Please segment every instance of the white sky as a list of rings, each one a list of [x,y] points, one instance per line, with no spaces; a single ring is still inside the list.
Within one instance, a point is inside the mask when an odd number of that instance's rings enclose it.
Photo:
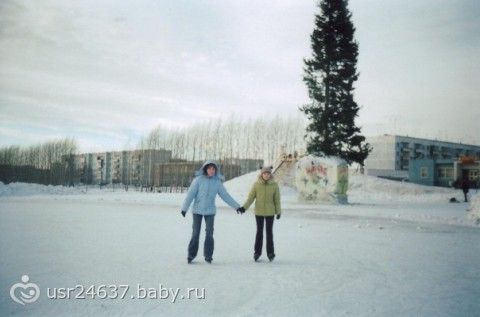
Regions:
[[[21,1],[0,0],[0,146],[14,144],[30,144],[60,137],[76,137],[84,151],[118,149],[137,143],[139,137],[159,124],[169,127],[181,127],[212,118],[227,117],[232,113],[247,118],[298,115],[298,107],[307,101],[307,92],[302,80],[302,58],[310,56],[309,37],[313,29],[313,16],[318,10],[314,1],[290,0],[275,1],[207,0],[66,1],[61,0]],[[351,0],[349,6],[352,12],[360,51],[358,68],[360,75],[356,85],[356,100],[362,107],[358,121],[366,135],[394,133],[480,144],[480,97],[478,91],[480,81],[480,1],[443,0]]]

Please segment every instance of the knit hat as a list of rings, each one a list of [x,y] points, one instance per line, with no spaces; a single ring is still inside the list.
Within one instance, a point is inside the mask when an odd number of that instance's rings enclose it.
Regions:
[[[272,171],[273,167],[271,166],[266,166],[262,168],[261,169],[261,174],[268,172],[268,173],[272,173]]]

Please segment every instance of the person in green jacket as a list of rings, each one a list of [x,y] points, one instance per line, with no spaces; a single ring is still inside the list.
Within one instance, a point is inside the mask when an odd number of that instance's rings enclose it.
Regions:
[[[255,215],[257,227],[254,249],[254,260],[257,261],[261,255],[263,242],[263,229],[265,223],[266,225],[266,244],[267,256],[271,262],[275,257],[273,237],[273,224],[275,214],[277,221],[281,216],[280,191],[277,183],[273,179],[271,167],[263,167],[257,181],[253,185],[247,199],[243,205],[243,209],[247,210],[255,200]]]

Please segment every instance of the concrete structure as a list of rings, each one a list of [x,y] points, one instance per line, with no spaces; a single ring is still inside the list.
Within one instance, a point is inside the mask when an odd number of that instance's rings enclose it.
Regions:
[[[381,135],[383,136],[369,137],[366,141],[372,145],[372,151],[365,161],[365,168],[367,175],[396,179],[403,179],[408,180],[410,176],[409,170],[410,162],[416,160],[434,161],[441,165],[447,160],[453,163],[457,159],[462,156],[476,156],[480,157],[480,146],[471,145],[410,137],[391,135]],[[427,176],[422,182],[431,183]],[[417,168],[417,166],[412,165],[412,168]],[[412,171],[413,174],[420,171]]]

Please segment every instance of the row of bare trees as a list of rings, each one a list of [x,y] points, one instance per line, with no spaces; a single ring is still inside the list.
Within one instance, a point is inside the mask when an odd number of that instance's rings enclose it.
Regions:
[[[188,161],[201,161],[209,159],[227,162],[230,158],[263,160],[267,163],[273,163],[283,151],[288,153],[303,152],[305,148],[304,134],[305,120],[302,116],[286,118],[278,116],[272,117],[265,117],[257,119],[242,119],[232,116],[226,119],[217,119],[196,124],[187,128],[179,129],[170,129],[159,126],[142,138],[136,148],[140,150],[153,149],[163,149],[172,151],[172,158]],[[66,138],[25,147],[14,145],[0,148],[0,175],[3,181],[21,181],[45,183],[73,183],[79,171],[72,164],[73,155],[78,153],[78,145],[74,139]],[[81,183],[85,180],[90,171],[82,170]],[[147,164],[149,170],[143,174],[152,175],[152,164]]]
[[[304,135],[305,131],[305,119],[301,116],[286,118],[278,116],[268,118],[250,119],[239,119],[232,116],[225,120],[218,119],[196,124],[190,127],[181,129],[170,129],[159,126],[154,129],[147,135],[141,138],[138,146],[142,149],[164,149],[171,150],[173,158],[193,161],[209,159],[221,160],[226,158],[261,159],[271,163],[277,158],[281,151],[285,151],[289,153],[304,151],[305,147]]]
[[[0,165],[31,166],[40,169],[50,169],[53,163],[60,162],[62,161],[62,156],[74,154],[77,152],[78,146],[76,140],[71,138],[62,139],[45,142],[41,144],[24,147],[15,145],[0,148]]]
[[[296,151],[300,152],[305,149],[304,134],[305,121],[302,117],[286,118],[278,116],[272,118],[248,119],[238,119],[231,117],[226,120],[218,119],[196,124],[190,127],[182,129],[170,129],[159,126],[154,129],[146,136],[141,138],[139,145],[139,149],[166,149],[172,151],[172,157],[192,161],[208,159],[240,158],[263,159],[267,161],[274,161],[282,149],[289,153]],[[0,165],[24,165],[42,169],[49,169],[54,162],[60,162],[63,156],[77,153],[78,147],[76,140],[69,138],[65,138],[26,147],[15,145],[0,148]]]
[[[50,141],[41,144],[24,147],[14,145],[0,148],[0,181],[7,183],[14,182],[25,182],[32,183],[62,185],[66,183],[68,171],[66,169],[67,164],[67,159],[71,158],[76,152],[78,147],[74,139],[65,138],[65,139]]]

